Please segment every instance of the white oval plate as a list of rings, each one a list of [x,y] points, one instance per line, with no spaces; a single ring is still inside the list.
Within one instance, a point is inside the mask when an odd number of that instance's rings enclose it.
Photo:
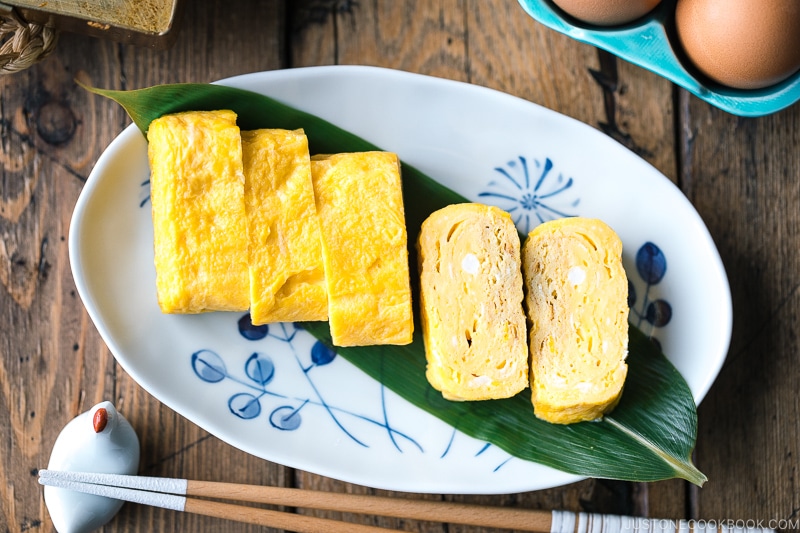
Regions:
[[[263,339],[251,340],[238,331],[239,314],[221,313],[188,316],[162,315],[156,302],[146,140],[133,125],[121,133],[98,160],[75,207],[69,238],[70,259],[77,288],[92,320],[122,367],[157,399],[216,436],[245,451],[271,461],[350,482],[391,490],[439,493],[507,493],[547,488],[575,481],[581,478],[511,457],[499,449],[466,436],[396,396],[341,358],[316,349],[313,337],[290,324],[272,325]],[[521,99],[473,85],[378,68],[338,66],[264,72],[232,78],[220,83],[259,92],[321,117],[372,142],[472,200],[495,204],[511,212],[523,233],[540,221],[567,215],[593,216],[607,221],[623,238],[625,263],[632,285],[632,322],[657,339],[687,381],[697,402],[703,398],[725,359],[731,332],[731,297],[725,271],[709,233],[692,205],[668,179],[630,151],[591,127]]]

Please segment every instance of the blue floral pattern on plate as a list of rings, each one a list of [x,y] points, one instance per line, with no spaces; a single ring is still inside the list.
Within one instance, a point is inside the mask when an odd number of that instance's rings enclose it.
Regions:
[[[361,446],[368,447],[367,443],[360,439],[348,428],[344,418],[355,417],[360,420],[384,428],[398,452],[402,450],[396,439],[403,438],[422,452],[422,447],[415,439],[391,426],[387,419],[376,420],[361,414],[341,409],[327,402],[314,384],[313,371],[334,362],[337,354],[319,341],[314,342],[309,354],[299,354],[294,342],[296,335],[303,330],[296,324],[288,323],[254,326],[250,321],[249,314],[245,314],[237,322],[239,333],[247,340],[257,342],[268,337],[282,341],[297,360],[297,367],[316,393],[316,397],[294,397],[270,390],[269,386],[277,376],[271,355],[254,351],[245,361],[240,373],[228,371],[225,359],[215,352],[207,349],[198,350],[191,355],[191,362],[194,373],[204,382],[212,384],[228,379],[240,384],[246,390],[233,394],[228,400],[228,407],[232,415],[245,419],[254,419],[260,416],[266,403],[273,402],[268,418],[271,427],[284,431],[295,431],[301,426],[303,409],[322,408],[345,435]]]
[[[271,428],[283,431],[294,431],[300,429],[303,420],[302,410],[313,408],[322,409],[345,435],[360,446],[369,447],[369,443],[360,438],[349,425],[347,418],[382,428],[395,449],[399,452],[405,452],[400,440],[410,444],[421,453],[425,451],[417,439],[391,425],[384,395],[385,388],[380,386],[383,420],[375,419],[363,414],[332,405],[324,399],[315,385],[312,372],[335,361],[338,354],[319,341],[314,342],[308,354],[300,354],[294,341],[303,330],[298,324],[284,323],[253,325],[248,314],[244,314],[236,321],[238,332],[246,340],[256,342],[270,338],[280,340],[289,349],[297,362],[297,369],[311,385],[316,397],[292,396],[270,390],[269,386],[277,378],[276,367],[270,355],[262,352],[253,352],[248,356],[239,372],[229,370],[225,360],[230,360],[209,349],[201,349],[191,354],[191,365],[195,375],[206,384],[214,384],[229,380],[241,385],[244,390],[232,394],[228,400],[228,409],[233,416],[246,420],[256,419],[267,409],[271,409],[267,417]],[[441,458],[447,457],[458,433],[453,429],[449,441],[445,443]],[[495,473],[513,458],[509,455],[492,469]],[[482,455],[492,446],[485,442],[475,454],[476,457]]]
[[[494,172],[498,176],[487,184],[487,189],[477,195],[510,213],[518,229],[524,234],[540,223],[557,218],[575,216],[568,211],[578,206],[580,200],[569,195],[574,184],[573,177],[565,178],[563,174],[554,170],[554,165],[550,158],[544,158],[543,162],[535,158],[530,166],[526,157],[521,155],[502,166],[495,167]]]
[[[529,165],[527,157],[520,155],[505,164],[494,168],[495,178],[487,182],[486,189],[477,195],[510,213],[519,231],[526,235],[538,224],[551,220],[576,215],[572,210],[580,205],[580,199],[575,194],[577,187],[573,177],[566,177],[557,171],[551,158],[533,159],[533,164]],[[672,307],[664,298],[650,299],[650,289],[661,281],[666,273],[666,257],[660,248],[652,242],[646,242],[638,251],[635,260],[636,272],[646,285],[641,303],[637,301],[637,292],[629,277],[629,305],[631,309],[631,322],[640,329],[644,321],[650,325],[648,336],[657,343],[654,333],[656,329],[666,326],[672,318]]]

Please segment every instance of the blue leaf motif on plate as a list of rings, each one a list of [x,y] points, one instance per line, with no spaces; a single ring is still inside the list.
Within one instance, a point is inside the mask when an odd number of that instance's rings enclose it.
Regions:
[[[231,413],[243,419],[252,419],[258,417],[261,411],[261,405],[258,398],[248,393],[239,393],[234,395],[229,399],[228,404]]]
[[[139,207],[142,208],[150,202],[150,192],[151,182],[149,178],[140,184],[142,190],[141,194],[142,198],[139,202]]]
[[[271,381],[275,372],[275,367],[273,362],[269,357],[259,353],[253,353],[247,361],[245,365],[245,371],[248,377],[259,385],[265,385]]]
[[[269,418],[271,426],[275,428],[286,431],[291,431],[295,430],[300,426],[302,419],[300,413],[302,406],[299,408],[295,408],[291,406],[280,406],[271,413]]]
[[[511,214],[518,229],[525,234],[538,224],[552,219],[573,216],[569,211],[578,205],[580,200],[571,195],[574,180],[570,177],[565,178],[563,174],[554,170],[554,165],[550,157],[541,162],[535,158],[531,166],[525,157],[520,155],[515,159],[493,169],[497,177],[489,182],[485,191],[481,192],[478,196],[492,201],[497,206]]]
[[[639,248],[635,257],[635,265],[637,274],[646,283],[642,301],[638,303],[638,295],[634,285],[629,279],[628,303],[631,309],[631,314],[638,318],[637,325],[640,329],[644,321],[650,324],[649,336],[657,343],[654,333],[656,329],[666,326],[671,321],[673,313],[672,307],[668,301],[662,298],[651,298],[650,293],[653,286],[657,285],[665,278],[667,271],[667,262],[665,254],[655,243],[648,241]]]
[[[227,376],[227,372],[225,364],[218,354],[209,350],[201,350],[192,354],[191,361],[192,367],[196,375],[205,382],[214,383],[221,381]]]
[[[264,339],[269,333],[269,324],[258,325],[254,325],[251,320],[251,317],[249,313],[244,313],[237,323],[240,334],[248,340],[254,341]]]
[[[323,366],[332,362],[336,356],[336,352],[328,347],[320,341],[316,341],[311,351],[311,359],[314,364],[318,366]]]
[[[651,324],[656,327],[662,327],[666,325],[670,322],[672,315],[672,309],[670,305],[666,300],[659,299],[649,303],[645,315],[645,319]]]
[[[636,257],[636,266],[638,274],[644,281],[650,285],[658,284],[663,278],[666,273],[667,265],[666,258],[660,248],[652,242],[647,242],[638,249]]]
[[[200,350],[192,354],[192,364],[196,375],[205,382],[214,383],[227,379],[252,392],[237,392],[228,399],[228,407],[231,413],[240,419],[251,420],[259,417],[265,410],[269,412],[268,420],[271,427],[283,431],[294,431],[302,426],[301,410],[308,408],[322,409],[342,432],[359,445],[369,447],[368,443],[357,436],[356,428],[377,427],[385,430],[395,448],[400,452],[404,451],[401,442],[408,442],[422,453],[422,446],[412,437],[394,427],[390,424],[382,387],[379,402],[383,409],[380,418],[333,405],[325,399],[324,389],[319,387],[313,375],[321,371],[336,360],[336,352],[321,342],[315,341],[308,351],[300,350],[295,343],[296,335],[303,330],[300,324],[286,323],[277,323],[270,326],[253,326],[248,315],[242,315],[235,321],[239,335],[249,341],[278,342],[285,347],[289,357],[294,356],[296,373],[310,386],[311,397],[296,396],[275,392],[273,385],[278,376],[278,369],[284,374],[292,367],[276,367],[273,357],[261,352],[252,352],[246,357],[243,368],[246,379],[228,371],[222,358],[211,350]],[[284,382],[294,383],[298,376],[281,376]],[[278,404],[270,406],[269,400],[277,400]]]

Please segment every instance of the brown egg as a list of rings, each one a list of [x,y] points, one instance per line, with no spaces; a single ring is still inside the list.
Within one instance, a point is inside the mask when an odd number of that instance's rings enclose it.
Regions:
[[[570,15],[584,22],[602,26],[611,26],[623,24],[632,21],[645,15],[657,6],[661,0],[552,0],[556,5]]]
[[[755,89],[770,86],[787,78],[800,69],[800,0],[678,0],[676,8],[676,29],[679,42],[688,57],[701,73],[713,80],[729,87],[744,89]]]

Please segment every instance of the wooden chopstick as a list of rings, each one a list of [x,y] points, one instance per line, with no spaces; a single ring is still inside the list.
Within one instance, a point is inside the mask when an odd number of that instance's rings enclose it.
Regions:
[[[330,510],[360,514],[366,514],[426,521],[452,523],[535,532],[549,532],[551,525],[551,513],[546,511],[495,507],[449,502],[315,491],[291,488],[260,486],[246,486],[233,484],[189,480],[187,494],[210,497],[218,497],[227,492],[230,499],[295,507]]]
[[[199,499],[173,494],[69,480],[58,477],[40,477],[39,482],[43,485],[66,489],[146,505],[258,525],[300,533],[387,533],[395,530],[310,516]]]
[[[444,522],[536,532],[550,532],[552,513],[545,511],[503,508],[448,502],[419,500],[315,491],[301,489],[154,477],[39,470],[40,483],[53,486],[57,482],[80,483],[145,491],[150,494],[197,496],[256,503],[384,516],[427,521]],[[207,514],[203,506],[209,501],[186,498],[185,508],[146,502],[137,502],[200,514]],[[237,508],[236,517],[246,507],[232,506]],[[291,517],[304,516],[283,512]],[[124,497],[118,497],[127,501],[135,501]]]
[[[325,492],[300,489],[155,477],[39,470],[39,483],[153,506],[254,524],[301,533],[383,533],[394,530],[358,524],[189,497],[194,496],[313,509],[331,510],[354,513],[543,533],[584,533],[592,531],[694,531],[694,523],[684,520],[666,520],[560,511],[548,511],[493,507],[459,503]],[[767,528],[745,528],[736,530],[747,533],[775,531]],[[718,531],[705,524],[704,533]]]

